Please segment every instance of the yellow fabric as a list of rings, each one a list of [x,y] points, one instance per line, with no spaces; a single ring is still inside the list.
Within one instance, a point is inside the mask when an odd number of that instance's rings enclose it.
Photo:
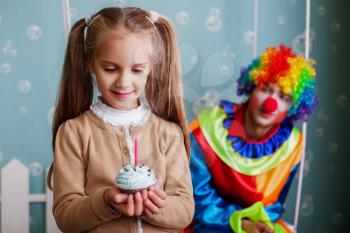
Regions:
[[[256,176],[257,192],[263,194],[263,201],[264,205],[269,205],[277,201],[279,195],[282,189],[290,174],[291,168],[299,162],[301,157],[302,143],[302,137],[299,137],[299,141],[295,149],[289,157],[278,166],[262,174]]]
[[[196,119],[192,121],[189,126],[190,131],[192,132],[196,129],[199,128],[199,123],[198,119]]]

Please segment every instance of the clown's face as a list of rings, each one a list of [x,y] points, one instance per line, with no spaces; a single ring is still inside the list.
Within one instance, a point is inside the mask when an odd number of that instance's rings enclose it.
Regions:
[[[292,105],[292,99],[290,95],[285,95],[281,90],[279,86],[275,84],[266,84],[261,88],[256,87],[252,93],[247,108],[248,114],[253,124],[257,127],[272,127],[282,122],[288,114],[289,109]]]

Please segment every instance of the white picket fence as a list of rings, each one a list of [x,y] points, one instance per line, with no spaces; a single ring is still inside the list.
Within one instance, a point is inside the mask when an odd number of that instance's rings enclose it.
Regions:
[[[60,232],[57,227],[52,214],[52,192],[46,187],[46,193],[42,194],[29,194],[30,187],[29,180],[29,169],[16,159],[13,159],[1,169],[1,175],[0,179],[1,187],[1,194],[0,199],[1,203],[0,216],[0,226],[1,224],[0,233],[29,233],[30,225],[30,218],[29,207],[30,203],[45,203],[46,207],[46,233],[58,233]],[[48,170],[46,169],[46,175]]]

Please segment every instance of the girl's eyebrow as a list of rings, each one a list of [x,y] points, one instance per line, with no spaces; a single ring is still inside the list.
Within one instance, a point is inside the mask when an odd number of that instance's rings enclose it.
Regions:
[[[111,61],[105,60],[100,60],[100,62],[107,64],[109,64],[119,66],[117,63]]]
[[[147,66],[148,63],[146,62],[144,63],[139,63],[133,64],[136,66]]]
[[[117,66],[120,66],[116,63],[111,61],[105,60],[100,60],[102,63],[109,64]],[[144,66],[144,67],[148,65],[148,63],[146,62],[142,62],[144,63],[136,63],[132,65],[135,66]]]

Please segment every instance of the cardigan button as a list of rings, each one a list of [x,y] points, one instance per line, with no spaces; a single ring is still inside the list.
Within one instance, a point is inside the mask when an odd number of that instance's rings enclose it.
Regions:
[[[131,125],[129,129],[130,133],[134,133],[136,128],[135,126]]]
[[[127,155],[129,151],[127,147],[125,147],[123,148],[123,152],[126,156]]]

